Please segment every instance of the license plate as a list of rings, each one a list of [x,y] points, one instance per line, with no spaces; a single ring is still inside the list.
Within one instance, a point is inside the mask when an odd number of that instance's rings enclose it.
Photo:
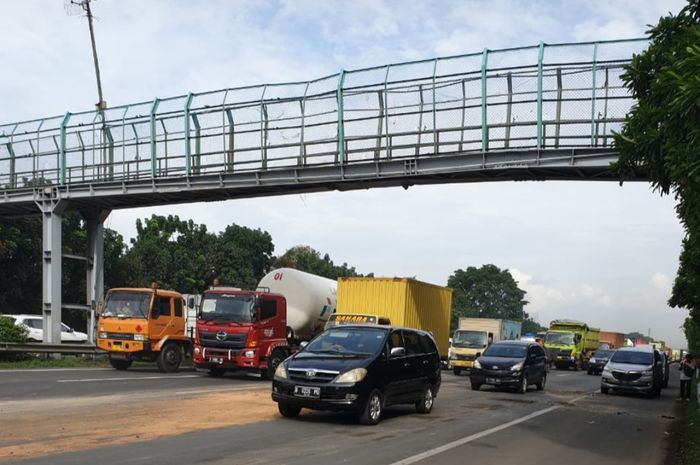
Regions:
[[[500,384],[501,382],[502,381],[498,378],[488,378],[487,376],[486,381],[486,383],[495,384]]]
[[[219,357],[213,357],[209,359],[211,363],[223,364],[224,359]]]
[[[316,398],[320,397],[320,387],[299,386],[295,386],[294,393],[295,396],[303,397]]]

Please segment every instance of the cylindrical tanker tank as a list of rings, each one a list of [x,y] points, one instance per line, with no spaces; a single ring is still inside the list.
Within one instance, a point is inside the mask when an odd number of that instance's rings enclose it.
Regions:
[[[336,297],[337,283],[333,280],[290,268],[280,268],[270,272],[262,278],[258,285],[259,288],[267,288],[273,293],[282,294],[287,300],[287,325],[291,332],[288,337],[299,341],[308,340],[323,330],[325,323],[330,315],[334,312],[336,305]]]

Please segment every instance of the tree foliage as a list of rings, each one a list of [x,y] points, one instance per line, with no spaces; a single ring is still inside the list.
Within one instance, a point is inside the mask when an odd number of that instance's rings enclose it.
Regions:
[[[518,321],[529,320],[528,314],[524,311],[524,307],[528,302],[524,299],[526,292],[519,288],[513,277],[508,270],[502,270],[491,263],[478,268],[469,266],[466,270],[458,269],[449,277],[447,285],[453,289],[451,329],[456,329],[460,317],[477,317],[506,319]]]
[[[649,178],[654,189],[663,195],[672,193],[677,201],[676,210],[686,233],[680,258],[680,264],[669,303],[672,307],[685,307],[690,310],[691,324],[700,324],[700,199],[700,0],[689,0],[687,6],[677,14],[664,17],[648,31],[650,42],[648,49],[634,57],[622,76],[623,82],[638,102],[628,114],[621,132],[615,135],[615,146],[621,156],[615,166],[622,182],[641,174]]]
[[[340,277],[363,276],[357,273],[355,267],[351,267],[346,263],[339,265],[335,265],[328,254],[322,255],[310,246],[300,245],[291,248],[285,252],[282,256],[276,258],[273,263],[273,269],[285,267],[289,267],[335,280]]]

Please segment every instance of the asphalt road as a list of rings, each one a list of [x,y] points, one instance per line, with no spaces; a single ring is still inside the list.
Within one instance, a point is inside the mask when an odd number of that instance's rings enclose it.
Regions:
[[[467,377],[444,372],[442,388],[431,415],[419,415],[409,406],[387,409],[383,422],[373,427],[357,425],[354,415],[306,411],[297,419],[277,418],[245,425],[203,430],[152,440],[45,456],[18,462],[0,461],[4,463],[45,464],[97,463],[102,464],[285,464],[324,465],[342,463],[397,465],[438,463],[452,465],[468,463],[509,465],[550,464],[584,465],[663,464],[672,438],[677,406],[678,374],[672,370],[670,387],[657,399],[628,395],[603,395],[599,393],[599,377],[580,372],[551,370],[545,391],[539,392],[532,387],[525,395],[485,388],[477,392],[470,390]],[[45,396],[76,397],[128,392],[136,399],[158,393],[164,397],[172,393],[238,389],[269,390],[269,383],[239,375],[216,380],[192,371],[163,376],[154,370],[142,369],[119,372],[111,370],[61,370],[0,372],[0,413],[4,404],[21,399],[26,403]],[[236,405],[201,405],[205,409],[230,409],[232,417],[236,412]],[[184,412],[182,422],[198,412]],[[1,430],[12,426],[0,423]]]

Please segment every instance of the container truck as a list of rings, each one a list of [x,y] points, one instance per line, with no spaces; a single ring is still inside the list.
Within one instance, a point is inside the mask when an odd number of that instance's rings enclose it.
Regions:
[[[271,378],[277,365],[297,349],[300,342],[309,340],[323,329],[326,321],[335,308],[336,295],[336,281],[289,268],[280,268],[269,273],[262,278],[256,291],[214,286],[203,293],[197,319],[193,353],[193,362],[197,368],[207,370],[211,376],[220,377],[227,371],[244,370],[260,373],[263,378]]]
[[[606,331],[599,331],[599,340],[600,348],[617,349],[625,346],[625,336],[623,333]]]
[[[377,318],[375,322],[424,330],[432,333],[442,359],[447,359],[452,295],[452,289],[408,278],[362,277],[341,277],[338,281],[338,287],[336,315],[363,315]]]
[[[116,370],[127,370],[134,360],[155,361],[161,372],[177,372],[184,355],[189,355],[191,351],[191,342],[186,333],[186,308],[182,295],[176,292],[157,288],[154,283],[153,288],[116,288],[108,291],[98,317],[96,346],[100,349],[107,351],[110,363]]]
[[[589,327],[586,323],[573,320],[555,320],[551,322],[545,338],[545,347],[548,352],[548,358],[551,354],[554,364],[557,369],[567,369],[572,366],[575,370],[586,369],[588,361],[591,355],[599,346],[599,329]]]
[[[520,322],[501,319],[479,318],[465,318],[459,318],[458,328],[453,335],[449,362],[455,375],[459,375],[463,370],[472,368],[475,361],[490,343],[505,340],[520,340],[522,323]]]

